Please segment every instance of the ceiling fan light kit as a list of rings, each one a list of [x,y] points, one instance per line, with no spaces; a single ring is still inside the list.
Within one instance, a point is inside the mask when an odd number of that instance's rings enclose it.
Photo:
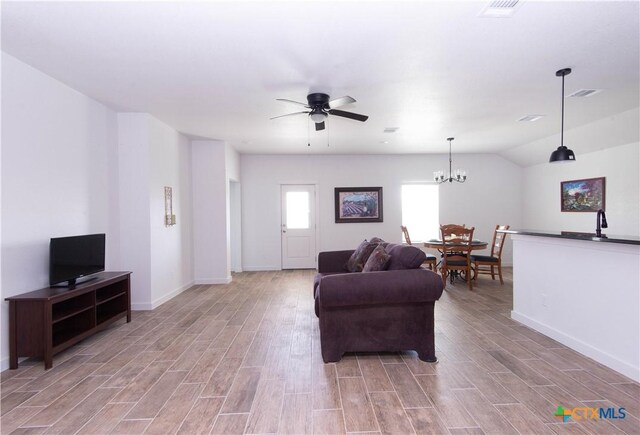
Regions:
[[[561,127],[561,144],[556,150],[552,152],[549,159],[549,163],[566,163],[570,162],[575,161],[575,156],[574,152],[563,144],[564,120],[564,111],[565,89],[564,85],[565,83],[565,76],[571,73],[572,70],[569,68],[564,68],[556,72],[556,76],[562,77],[562,104]]]
[[[466,170],[458,169],[454,172],[452,170],[452,162],[451,143],[455,138],[451,137],[446,139],[449,141],[449,170],[448,177],[445,178],[444,171],[437,171],[433,173],[434,177],[434,181],[440,184],[446,182],[450,183],[454,181],[460,183],[464,183],[467,178]]]
[[[325,121],[325,120],[328,116],[328,114],[318,109],[313,109],[309,114],[309,116],[314,123],[321,123]]]

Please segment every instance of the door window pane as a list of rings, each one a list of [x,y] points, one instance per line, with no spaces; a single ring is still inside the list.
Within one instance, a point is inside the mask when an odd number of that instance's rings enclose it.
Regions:
[[[286,192],[286,224],[288,229],[309,229],[310,225],[309,194],[308,192]]]
[[[402,185],[401,202],[402,200],[402,225],[406,226],[409,233],[412,243],[423,242],[435,238],[439,238],[439,205],[438,186],[433,184],[413,184],[409,185]]]

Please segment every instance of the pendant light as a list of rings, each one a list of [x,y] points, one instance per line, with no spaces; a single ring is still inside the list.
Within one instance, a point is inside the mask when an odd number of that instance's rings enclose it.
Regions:
[[[444,171],[433,172],[434,177],[434,181],[440,184],[446,182],[450,183],[454,181],[461,183],[465,182],[467,178],[466,171],[458,169],[454,172],[452,170],[451,144],[453,139],[455,138],[451,137],[446,139],[449,141],[449,172],[447,177],[445,179],[445,175]]]
[[[569,68],[564,68],[556,72],[556,76],[562,77],[562,100],[561,135],[561,144],[556,150],[552,152],[549,159],[549,163],[565,163],[575,161],[575,157],[574,152],[563,144],[564,120],[564,109],[565,91],[564,93],[565,76],[571,73],[572,70]]]

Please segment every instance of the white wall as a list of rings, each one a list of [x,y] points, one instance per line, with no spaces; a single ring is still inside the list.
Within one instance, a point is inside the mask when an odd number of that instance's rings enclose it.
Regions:
[[[241,209],[241,187],[240,183],[229,180],[230,196],[230,264],[231,271],[236,272],[242,272],[242,227],[241,222],[242,218]]]
[[[148,223],[150,230],[151,287],[152,291],[151,298],[154,308],[194,284],[192,245],[191,147],[188,138],[150,116],[149,123],[150,138],[149,143],[150,158],[149,203],[150,212]],[[164,186],[172,187],[173,212],[176,216],[176,225],[166,227],[164,220],[165,213]]]
[[[560,231],[594,232],[596,227],[596,214],[592,213],[560,212],[560,182],[568,180],[599,177],[606,176],[606,214],[609,227],[604,233],[619,235],[640,235],[640,144],[636,142],[585,154],[577,154],[575,163],[554,165],[546,163],[529,167],[524,170],[523,189],[523,226],[529,229]]]
[[[193,274],[191,216],[191,148],[187,138],[151,116],[143,113],[119,113],[118,118],[119,147],[120,225],[122,234],[121,247],[121,263],[123,268],[132,271],[132,309],[153,309],[192,285],[194,281]],[[173,187],[173,209],[177,219],[177,225],[167,227],[164,223],[164,186]]]
[[[431,181],[433,171],[448,167],[448,155],[336,155],[332,156],[266,155],[241,155],[243,247],[243,270],[267,270],[281,268],[280,215],[280,184],[317,184],[319,242],[318,251],[355,248],[362,239],[377,236],[389,241],[401,241],[401,184]],[[467,183],[442,184],[440,190],[440,223],[463,223],[476,228],[476,238],[490,241],[496,224],[509,224],[515,227],[521,227],[521,168],[496,155],[454,155],[454,166],[466,169],[469,176]],[[334,187],[361,187],[382,185],[384,223],[360,223],[338,224],[334,223]],[[511,264],[511,246],[508,240],[503,255],[505,264]]]
[[[117,224],[112,211],[117,195],[117,186],[110,176],[116,166],[114,160],[117,142],[116,114],[108,108],[8,55],[2,53],[2,283],[2,305],[0,363],[2,368],[7,367],[8,355],[8,305],[3,298],[48,286],[48,250],[50,237],[103,232],[107,234],[107,250],[106,267],[112,269],[118,266]]]
[[[149,115],[141,113],[119,113],[117,117],[118,121],[118,156],[119,216],[121,239],[120,251],[119,255],[121,268],[133,272],[131,279],[131,301],[133,309],[150,309],[152,299],[150,246],[151,236],[149,225],[150,214],[149,199],[149,177],[150,170],[149,147]]]
[[[229,184],[226,173],[227,161],[227,146],[223,141],[207,140],[192,141],[193,224],[194,242],[194,276],[196,284],[212,284],[227,283],[231,281],[229,253],[229,211],[228,206]]]

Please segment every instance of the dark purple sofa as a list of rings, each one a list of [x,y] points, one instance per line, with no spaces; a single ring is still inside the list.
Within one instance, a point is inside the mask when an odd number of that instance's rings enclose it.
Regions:
[[[434,303],[442,295],[443,285],[440,276],[431,271],[419,268],[426,255],[416,247],[403,245],[385,244],[385,250],[392,256],[387,271],[346,273],[344,266],[354,250],[323,252],[319,253],[318,272],[314,284],[316,314],[319,318],[322,356],[325,363],[339,361],[345,352],[369,352],[415,350],[422,361],[436,362],[434,338]]]

